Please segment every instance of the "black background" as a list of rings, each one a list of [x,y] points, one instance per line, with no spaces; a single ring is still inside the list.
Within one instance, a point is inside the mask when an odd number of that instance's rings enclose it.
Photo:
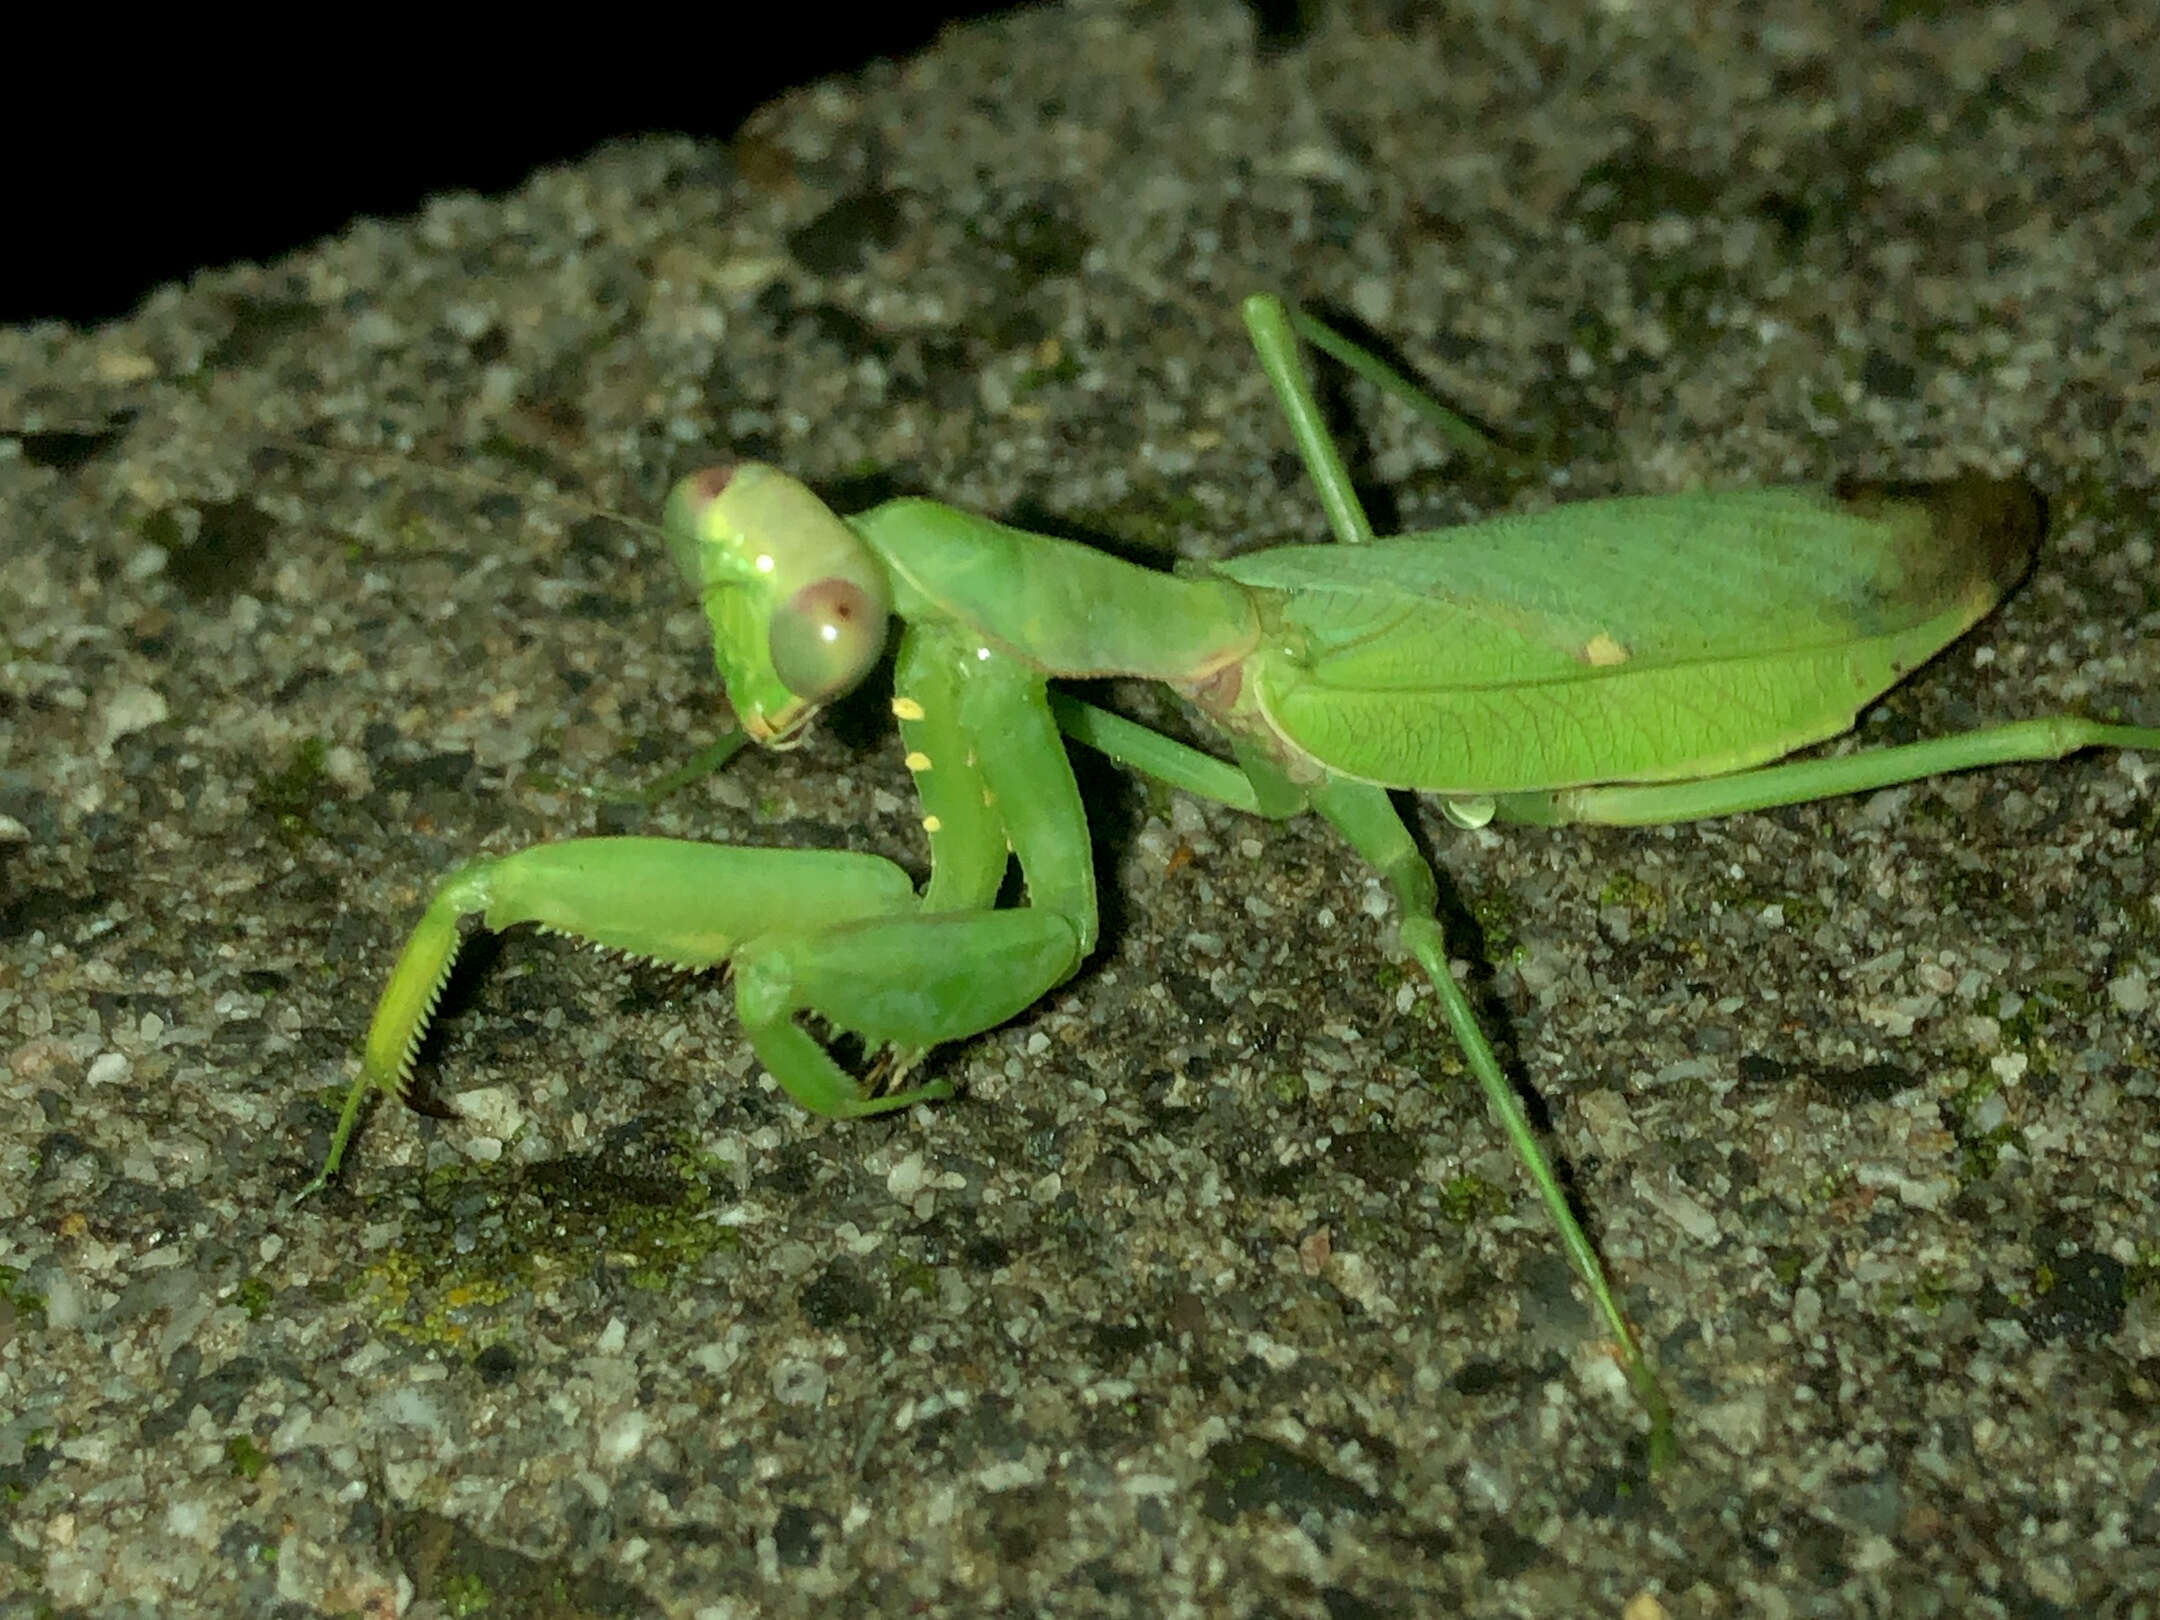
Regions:
[[[59,319],[85,327],[126,314],[155,286],[236,261],[273,259],[365,216],[404,217],[435,192],[511,190],[538,166],[573,161],[611,137],[672,130],[724,141],[762,104],[789,87],[922,49],[945,24],[1014,8],[943,0],[905,0],[879,8],[873,20],[844,22],[808,2],[748,13],[723,0],[688,38],[657,33],[649,11],[625,12],[616,23],[643,29],[636,37],[606,34],[610,12],[589,9],[575,33],[445,37],[431,19],[361,11],[307,14],[310,25],[373,29],[366,41],[317,46],[236,34],[226,38],[67,37],[26,43],[9,72],[45,82],[50,101],[19,97],[0,118],[0,324]],[[758,42],[738,42],[728,33],[730,16],[756,19]]]

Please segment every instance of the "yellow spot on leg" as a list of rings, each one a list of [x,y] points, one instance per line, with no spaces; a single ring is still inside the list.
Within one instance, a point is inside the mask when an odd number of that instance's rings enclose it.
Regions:
[[[911,751],[905,756],[904,763],[911,772],[923,772],[931,769],[931,761],[928,755],[919,751]]]
[[[920,703],[909,697],[896,695],[891,702],[891,712],[898,719],[905,721],[917,721],[925,718],[926,712]]]
[[[935,815],[926,815],[921,822],[923,830],[927,833],[935,833],[941,830],[942,824],[940,818]]]

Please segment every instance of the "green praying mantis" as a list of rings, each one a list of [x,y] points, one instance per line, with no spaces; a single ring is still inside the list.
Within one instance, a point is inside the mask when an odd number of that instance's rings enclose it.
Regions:
[[[1074,739],[1177,788],[1271,819],[1316,810],[1381,874],[1399,906],[1401,943],[1430,979],[1459,1047],[1551,1217],[1647,1416],[1653,1466],[1674,1454],[1672,1411],[1446,954],[1435,875],[1389,797],[1392,789],[1434,794],[1450,822],[1649,824],[1697,819],[1881,788],[1941,772],[2102,747],[2160,750],[2160,729],[2056,717],[1803,763],[1772,762],[1851,727],[1859,711],[1986,614],[2028,567],[2045,518],[2029,484],[1968,475],[1942,484],[1739,491],[1591,501],[1424,534],[1376,540],[1304,372],[1301,336],[1468,443],[1481,437],[1368,351],[1272,296],[1254,296],[1242,313],[1338,543],[1272,548],[1171,576],[927,500],[903,498],[844,519],[778,469],[750,463],[690,475],[670,495],[661,527],[675,562],[700,597],[742,738],[784,749],[882,657],[897,616],[893,704],[933,861],[921,892],[893,861],[855,852],[734,847],[651,837],[577,838],[465,864],[441,883],[392,970],[314,1191],[337,1171],[369,1091],[401,1095],[469,916],[496,930],[527,922],[682,969],[731,968],[740,1022],[761,1064],[802,1107],[834,1117],[872,1114],[949,1097],[944,1079],[904,1083],[923,1052],[1005,1023],[1076,972],[1099,933],[1088,827],[1065,744]],[[1052,678],[1140,676],[1170,685],[1226,734],[1233,764],[1049,688]],[[856,1077],[801,1022],[810,1013],[891,1060],[883,1088]],[[1025,878],[1025,903],[997,905],[1013,857]]]

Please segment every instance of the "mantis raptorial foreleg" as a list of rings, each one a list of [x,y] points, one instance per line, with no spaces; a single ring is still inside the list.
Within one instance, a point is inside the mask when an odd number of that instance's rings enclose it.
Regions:
[[[892,1054],[901,1073],[928,1048],[1006,1022],[1072,973],[1095,939],[1096,907],[1084,814],[1040,675],[941,625],[911,630],[897,665],[895,702],[934,857],[932,879],[920,897],[901,868],[868,854],[731,847],[655,838],[578,839],[468,864],[443,883],[401,954],[372,1019],[362,1065],[310,1194],[337,1170],[369,1089],[402,1095],[415,1052],[456,955],[461,918],[478,917],[492,930],[527,922],[633,956],[690,969],[727,965],[735,971],[737,1014],[759,1059],[794,1100],[813,1112],[848,1118],[950,1096],[946,1081],[870,1092],[796,1021],[805,1012]],[[1019,856],[1032,904],[993,910],[1009,857]]]
[[[739,1008],[761,1057],[794,1098],[817,1113],[853,1114],[950,1093],[942,1083],[872,1099],[793,1018],[806,1010],[897,1054],[903,1068],[925,1049],[1005,1022],[1069,976],[1095,940],[1096,904],[1084,813],[1040,677],[970,640],[935,627],[911,630],[896,665],[894,704],[934,861],[917,913],[822,932],[793,928],[777,931],[736,957]],[[1018,855],[1028,887],[1027,906],[993,910],[1010,855]]]
[[[913,886],[901,868],[878,857],[850,852],[748,849],[656,838],[627,837],[572,840],[469,863],[442,882],[397,960],[370,1022],[360,1074],[349,1091],[322,1170],[297,1196],[314,1193],[336,1172],[370,1090],[404,1096],[415,1054],[459,950],[461,920],[474,916],[496,931],[524,922],[639,957],[687,968],[705,968],[726,960],[737,947],[787,926],[825,930],[908,911],[916,905]]]

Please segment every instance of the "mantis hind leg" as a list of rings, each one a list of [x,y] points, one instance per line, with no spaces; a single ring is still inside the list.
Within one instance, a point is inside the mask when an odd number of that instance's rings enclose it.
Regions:
[[[1606,786],[1501,796],[1492,801],[1498,819],[1536,824],[1652,825],[1704,819],[1890,787],[1939,774],[1997,764],[2058,759],[2089,747],[2160,752],[2160,728],[2110,725],[2067,715],[2011,723],[1928,741],[1765,767],[1693,781]]]

